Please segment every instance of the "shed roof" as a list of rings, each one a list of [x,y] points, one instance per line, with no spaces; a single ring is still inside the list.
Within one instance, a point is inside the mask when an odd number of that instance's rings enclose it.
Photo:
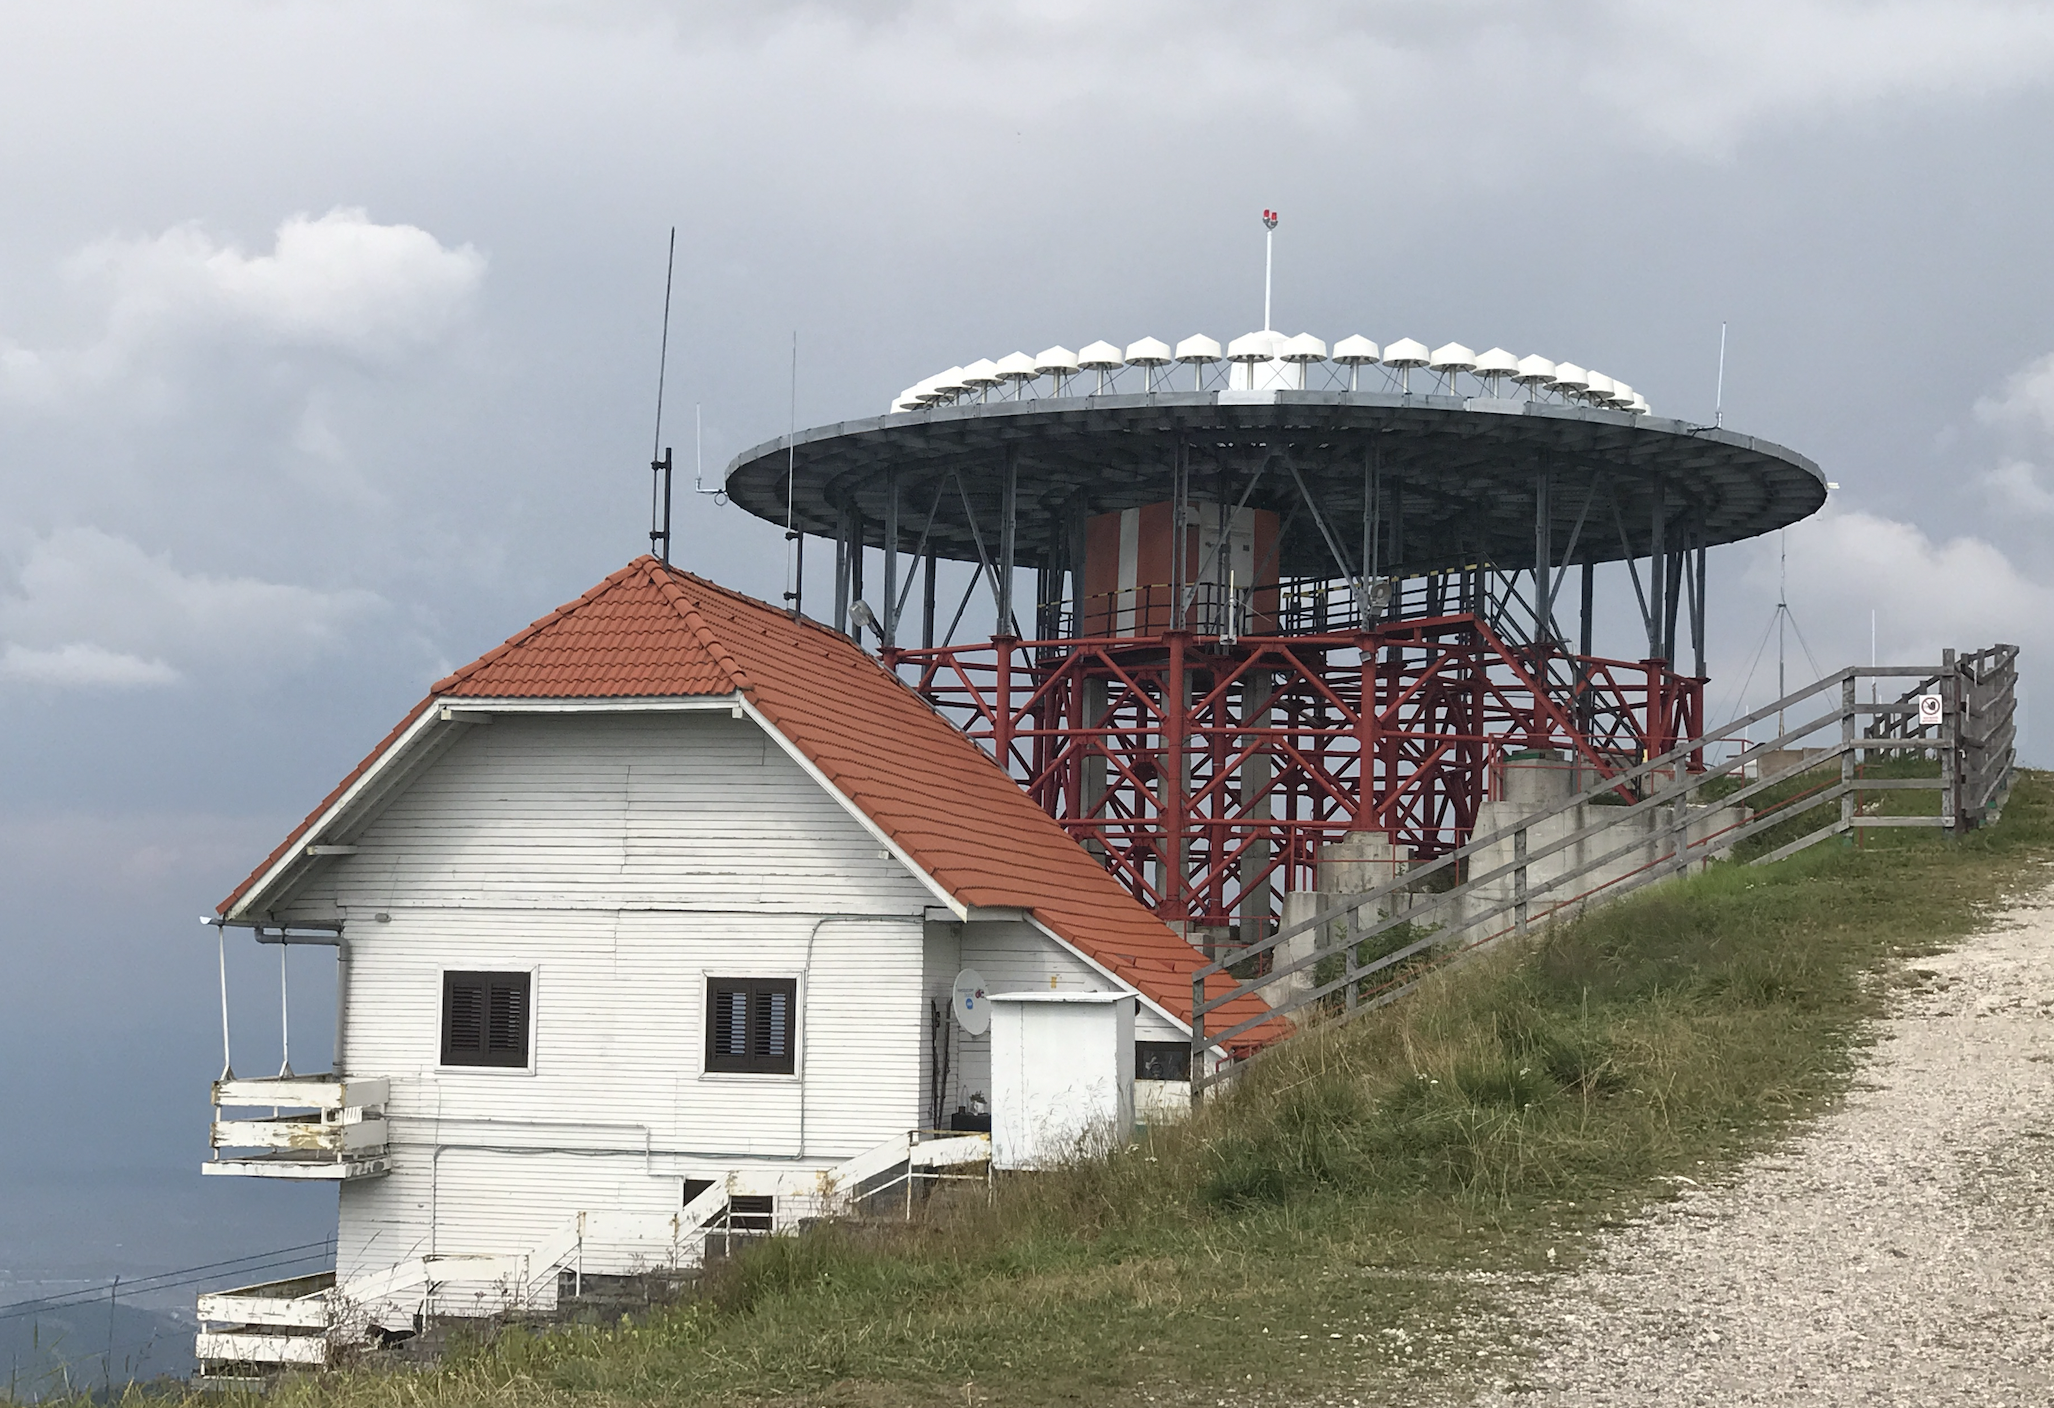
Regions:
[[[968,908],[1028,911],[1055,936],[1183,1022],[1190,1016],[1191,974],[1201,961],[1190,945],[1134,899],[979,749],[848,637],[644,556],[444,679],[219,907],[227,915],[377,767],[431,707],[468,699],[624,700],[739,695],[941,890]],[[1221,1027],[1268,1011],[1258,998],[1245,997],[1218,1011]]]

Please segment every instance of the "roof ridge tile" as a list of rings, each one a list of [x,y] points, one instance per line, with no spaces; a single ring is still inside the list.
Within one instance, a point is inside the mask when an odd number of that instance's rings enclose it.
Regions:
[[[652,580],[692,630],[697,640],[716,660],[728,674],[739,691],[752,692],[747,672],[725,647],[704,617],[685,595],[675,579],[675,575],[689,576],[648,554],[637,561],[645,565]]]

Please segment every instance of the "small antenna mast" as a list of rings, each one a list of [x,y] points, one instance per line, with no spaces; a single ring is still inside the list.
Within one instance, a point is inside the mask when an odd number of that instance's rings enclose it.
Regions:
[[[1723,427],[1723,385],[1724,365],[1726,358],[1727,323],[1722,319],[1716,390],[1715,389],[1715,409],[1714,428]]]
[[[1280,218],[1277,211],[1266,209],[1261,213],[1266,232],[1264,300],[1264,332],[1272,330],[1272,307],[1271,302],[1274,232]]]
[[[652,514],[650,536],[652,550],[666,566],[670,563],[672,457],[670,451],[662,446],[661,425],[667,367],[667,346],[674,268],[676,226],[672,225],[669,237],[659,363],[659,383],[656,402],[655,429],[652,446]]]
[[[1779,700],[1787,694],[1785,651],[1785,624],[1788,619],[1787,588],[1787,529],[1779,530],[1779,599],[1777,607],[1778,677],[1777,689]],[[1778,710],[1778,736],[1786,732],[1783,709]]]
[[[796,379],[797,374],[798,336],[796,329],[792,332],[790,373],[787,490],[787,519],[785,536],[788,544],[788,587],[784,594],[795,620],[803,615],[803,536],[795,528]]]
[[[724,488],[717,486],[710,489],[703,484],[703,406],[695,401],[694,410],[695,469],[694,492],[714,496],[717,504],[727,503]]]

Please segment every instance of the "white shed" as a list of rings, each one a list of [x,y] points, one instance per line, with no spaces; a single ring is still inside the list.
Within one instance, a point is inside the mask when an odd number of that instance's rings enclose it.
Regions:
[[[990,994],[993,1101],[993,1167],[1004,1170],[1047,1168],[1127,1139],[1135,1123],[1135,998],[1116,992],[1066,992],[1052,990]]]

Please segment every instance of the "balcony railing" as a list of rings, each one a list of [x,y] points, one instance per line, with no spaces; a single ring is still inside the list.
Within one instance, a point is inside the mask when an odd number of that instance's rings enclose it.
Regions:
[[[390,1170],[384,1109],[390,1083],[384,1078],[338,1078],[332,1074],[248,1079],[229,1077],[213,1084],[212,1157],[202,1166],[205,1174],[339,1181],[381,1176]]]

